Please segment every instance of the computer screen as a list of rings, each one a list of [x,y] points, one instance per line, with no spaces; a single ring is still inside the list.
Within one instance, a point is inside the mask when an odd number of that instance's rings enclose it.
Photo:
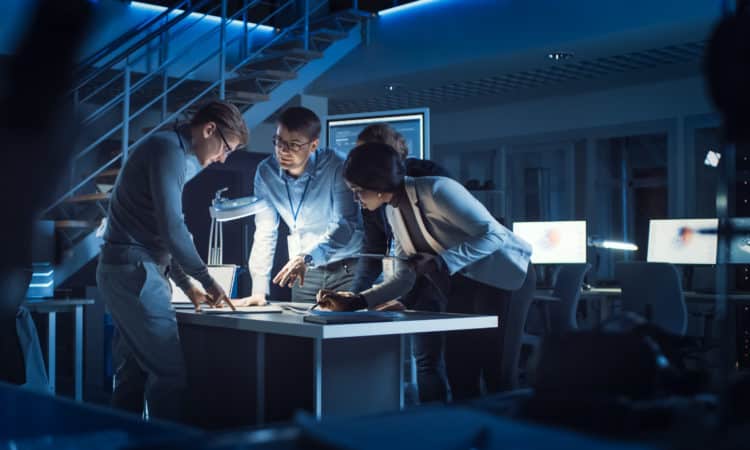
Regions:
[[[537,264],[585,263],[587,246],[586,221],[547,221],[545,222],[514,222],[512,231],[532,246],[531,262]]]
[[[233,265],[214,265],[208,266],[208,270],[211,275],[230,297],[233,295],[234,280],[237,266]],[[170,279],[170,282],[172,286],[172,303],[190,303],[189,299],[179,287]],[[200,283],[191,277],[189,278],[194,285],[201,287]]]
[[[732,264],[750,264],[750,218],[730,218],[730,223],[735,229],[735,234],[733,234],[730,240],[729,263]]]
[[[719,219],[713,218],[708,219],[668,219],[650,220],[647,258],[647,262],[663,262],[676,264],[699,265],[712,265],[717,263],[717,234],[706,234],[699,231],[707,229],[716,229]]]
[[[327,145],[344,156],[356,145],[357,137],[361,131],[371,124],[380,123],[387,123],[404,136],[409,152],[409,157],[424,159],[429,159],[429,109],[425,108],[417,109],[385,111],[344,115],[329,116],[327,123]]]

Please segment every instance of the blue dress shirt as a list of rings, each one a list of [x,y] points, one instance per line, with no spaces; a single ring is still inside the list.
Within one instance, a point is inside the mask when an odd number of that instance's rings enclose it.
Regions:
[[[363,235],[360,208],[344,181],[342,173],[344,159],[331,149],[320,148],[311,155],[303,174],[297,178],[292,177],[280,167],[274,155],[268,157],[258,165],[254,182],[254,195],[267,201],[271,207],[255,216],[256,228],[248,266],[251,274],[253,295],[264,295],[268,293],[274,253],[278,236],[279,216],[288,225],[291,234],[298,236],[299,247],[297,254],[311,254],[314,267],[353,257],[360,250]]]

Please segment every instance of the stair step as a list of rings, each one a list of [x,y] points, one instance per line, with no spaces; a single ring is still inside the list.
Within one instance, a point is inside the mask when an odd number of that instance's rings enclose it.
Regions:
[[[266,101],[270,99],[270,95],[255,92],[243,91],[227,91],[225,96],[227,101],[234,103],[243,104],[243,105],[260,103]]]
[[[263,70],[250,70],[242,71],[241,75],[230,80],[227,80],[228,83],[234,83],[240,81],[245,81],[255,79],[270,81],[283,81],[292,80],[297,78],[297,73],[292,71],[276,70],[267,69]]]
[[[73,203],[78,203],[109,200],[111,194],[101,192],[97,192],[99,193],[84,194],[76,196],[66,199],[66,202]]]
[[[325,28],[310,31],[310,38],[330,42],[343,39],[348,36],[348,32],[333,29]],[[299,31],[292,34],[295,38],[299,39],[303,39],[303,32]]]
[[[364,20],[370,19],[373,17],[377,16],[377,14],[365,11],[350,9],[351,10],[346,10],[311,21],[310,26],[314,28],[329,27],[335,27],[343,23],[352,26]]]
[[[120,168],[112,168],[114,169],[109,169],[102,172],[97,176],[100,178],[115,177],[119,174],[120,170]]]
[[[288,50],[264,51],[262,55],[252,60],[238,70],[241,75],[248,71],[259,70],[279,70],[286,71],[290,67],[300,66],[312,60],[323,58],[323,53],[315,50],[305,50],[301,48],[293,48]]]
[[[321,58],[324,56],[323,52],[318,51],[314,50],[307,50],[300,48],[294,48],[284,51],[270,51],[264,52],[267,58],[283,58],[308,61]]]
[[[95,221],[77,220],[56,220],[55,223],[55,229],[91,229],[99,227],[99,223]]]

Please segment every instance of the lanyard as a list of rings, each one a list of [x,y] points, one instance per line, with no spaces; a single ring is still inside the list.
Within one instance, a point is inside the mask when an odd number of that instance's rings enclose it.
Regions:
[[[178,123],[175,123],[174,127],[174,131],[176,134],[178,138],[179,144],[182,150],[185,151],[185,147],[181,136],[179,130]]]
[[[293,205],[291,194],[288,183],[286,179],[284,180],[288,197],[291,213],[293,217],[293,227],[296,231],[296,222],[310,184],[312,177],[311,175],[307,181],[301,197],[299,201],[297,206],[296,211]]]

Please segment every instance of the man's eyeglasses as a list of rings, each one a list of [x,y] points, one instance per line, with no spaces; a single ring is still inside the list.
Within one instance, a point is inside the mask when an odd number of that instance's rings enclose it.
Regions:
[[[220,137],[224,144],[224,146],[223,150],[226,155],[228,155],[237,150],[237,148],[233,149],[231,147],[225,137],[223,133],[219,127],[215,127]]]
[[[302,151],[305,146],[309,145],[313,141],[309,141],[305,143],[293,142],[288,142],[282,139],[278,136],[274,136],[272,140],[274,147],[281,149],[286,149],[294,153],[298,153]]]

